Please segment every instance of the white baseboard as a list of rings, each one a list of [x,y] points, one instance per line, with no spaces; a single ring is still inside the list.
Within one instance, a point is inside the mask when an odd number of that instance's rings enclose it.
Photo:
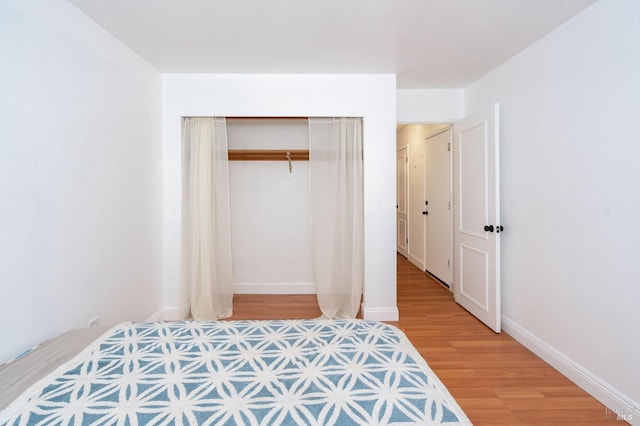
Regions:
[[[234,294],[315,294],[315,287],[313,283],[235,283]],[[362,308],[363,318],[367,320],[382,321],[399,321],[399,311],[397,306],[375,307],[366,307],[363,303]],[[165,307],[162,311],[162,320],[169,321],[183,320],[190,316],[188,307]],[[159,312],[151,318],[159,317]]]
[[[290,283],[292,282],[279,283],[263,282],[249,282],[245,283],[237,282],[234,285],[234,293],[237,294],[316,294],[315,285],[313,282]]]
[[[542,340],[507,317],[503,315],[501,319],[503,331],[548,363],[584,390],[602,403],[612,411],[611,415],[616,415],[619,420],[624,420],[633,425],[640,425],[640,404],[616,389]]]
[[[164,321],[165,319],[165,310],[166,309],[162,308],[149,317],[146,321],[149,322],[155,322]]]
[[[424,263],[421,259],[419,259],[414,256],[410,254],[408,254],[407,259],[415,266],[422,271],[424,271],[425,270]]]
[[[362,311],[364,320],[383,321],[399,321],[399,311],[396,306],[380,307],[372,307],[368,308],[362,304]]]
[[[164,321],[179,321],[184,320],[188,318],[190,314],[188,307],[177,307],[165,307],[163,311],[164,311]]]

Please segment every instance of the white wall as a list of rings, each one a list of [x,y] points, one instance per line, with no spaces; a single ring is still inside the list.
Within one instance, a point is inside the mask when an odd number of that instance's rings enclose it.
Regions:
[[[180,263],[180,118],[184,116],[354,116],[364,117],[365,268],[364,313],[366,318],[392,320],[397,318],[395,251],[395,138],[396,103],[395,75],[201,75],[169,74],[163,76],[164,128],[164,252],[164,275],[165,303],[169,317],[180,317],[186,314],[186,298],[179,285]]]
[[[158,73],[66,1],[3,0],[0,6],[0,201],[0,362],[54,335],[75,327],[86,327],[89,319],[99,315],[102,324],[146,319],[162,307],[161,271],[161,79]]]
[[[640,269],[638,243],[640,239],[640,198],[638,188],[640,179],[640,3],[636,0],[601,0],[468,88],[466,101],[469,113],[495,101],[500,102],[502,114],[502,217],[505,230],[502,236],[502,302],[506,330],[528,343],[560,369],[614,408],[640,405]],[[636,413],[634,421],[640,422],[640,413]]]
[[[399,89],[396,96],[397,102],[397,122],[405,124],[418,123],[451,123],[463,117],[465,109],[464,99],[465,93],[464,89]]]
[[[231,161],[229,165],[230,183],[231,239],[235,294],[280,294],[315,293],[311,254],[311,234],[309,218],[309,177],[307,161],[293,161],[291,172],[287,161]],[[309,148],[308,139],[308,120],[227,119],[228,149],[268,149],[305,150]]]

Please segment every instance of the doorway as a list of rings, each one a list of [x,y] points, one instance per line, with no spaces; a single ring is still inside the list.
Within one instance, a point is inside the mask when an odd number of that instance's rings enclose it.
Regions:
[[[408,157],[407,244],[407,260],[437,279],[454,292],[455,301],[497,333],[501,331],[500,286],[500,237],[504,230],[500,218],[500,181],[499,177],[500,151],[500,109],[497,103],[458,120],[454,125],[439,125],[435,128],[424,125],[397,125],[397,149],[407,148]],[[435,215],[436,198],[441,198],[439,211],[445,210],[441,207],[446,204],[445,215],[448,219],[439,225],[429,219]],[[441,263],[448,251],[447,268]],[[446,143],[446,153],[440,160],[438,152],[444,152]],[[447,168],[445,172],[437,170],[442,166]],[[432,265],[431,261],[438,263],[443,267]],[[438,231],[447,230],[438,237]],[[429,175],[435,171],[435,177]]]
[[[451,203],[452,191],[451,158],[451,144],[452,130],[450,124],[402,124],[397,126],[397,131],[398,239],[398,252],[421,270],[427,272],[447,287],[450,287],[452,271],[452,218]]]

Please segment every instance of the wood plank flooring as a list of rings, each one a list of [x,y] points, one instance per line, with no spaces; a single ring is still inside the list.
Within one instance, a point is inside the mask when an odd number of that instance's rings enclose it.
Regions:
[[[402,329],[461,406],[474,425],[574,425],[625,424],[596,400],[505,333],[496,334],[456,304],[450,292],[402,257],[398,256],[397,282],[400,321],[391,323]],[[314,295],[234,295],[234,319],[280,319],[315,318],[321,315]]]

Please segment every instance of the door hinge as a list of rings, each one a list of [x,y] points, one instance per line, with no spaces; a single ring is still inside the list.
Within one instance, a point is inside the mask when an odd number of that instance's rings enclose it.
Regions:
[[[451,150],[451,145],[449,141],[447,144],[447,149],[449,153]]]
[[[451,203],[449,200],[448,205],[448,210],[451,210]]]
[[[448,260],[447,263],[448,269],[450,266],[450,260]]]

